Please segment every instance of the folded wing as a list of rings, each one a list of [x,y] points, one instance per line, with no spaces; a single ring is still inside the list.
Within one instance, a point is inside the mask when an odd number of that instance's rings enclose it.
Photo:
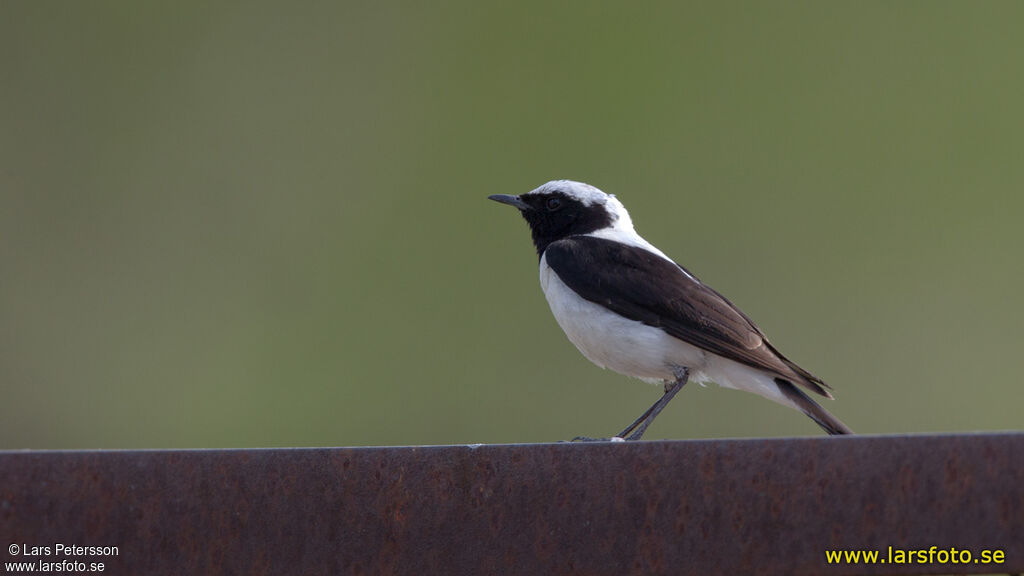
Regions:
[[[668,334],[708,351],[741,363],[768,371],[825,396],[831,397],[822,381],[787,359],[773,347],[750,319],[724,297],[695,278],[677,264],[642,248],[591,236],[573,236],[551,243],[544,252],[546,262],[565,284],[582,297],[605,307],[625,317],[665,330]]]

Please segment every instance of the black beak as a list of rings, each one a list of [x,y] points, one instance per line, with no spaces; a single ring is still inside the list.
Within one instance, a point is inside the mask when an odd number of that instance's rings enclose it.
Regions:
[[[526,210],[530,208],[530,206],[521,200],[519,196],[502,194],[489,195],[488,198],[497,202],[510,205],[522,210]]]

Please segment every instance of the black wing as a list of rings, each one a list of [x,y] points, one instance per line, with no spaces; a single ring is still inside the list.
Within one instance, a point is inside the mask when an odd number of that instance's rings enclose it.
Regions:
[[[750,319],[721,295],[697,280],[678,265],[642,248],[592,236],[572,236],[550,244],[544,253],[547,264],[575,292],[585,299],[601,305],[625,317],[665,330],[668,334],[708,351],[744,364],[769,371],[826,396],[830,396],[821,380],[789,361],[774,348]]]

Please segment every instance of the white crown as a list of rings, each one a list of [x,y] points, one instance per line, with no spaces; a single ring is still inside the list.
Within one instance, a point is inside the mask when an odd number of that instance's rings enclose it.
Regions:
[[[559,192],[579,201],[586,206],[607,204],[608,200],[614,196],[605,193],[599,189],[588,184],[569,180],[555,180],[546,183],[539,187],[527,193],[527,195],[534,194],[547,194]]]

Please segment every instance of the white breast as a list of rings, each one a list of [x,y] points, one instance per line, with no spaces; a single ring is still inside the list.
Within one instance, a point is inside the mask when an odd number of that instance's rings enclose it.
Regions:
[[[554,317],[569,339],[588,360],[603,368],[608,368],[625,375],[651,381],[673,380],[673,366],[689,367],[692,374],[704,365],[704,351],[673,337],[661,330],[618,315],[601,306],[584,299],[569,288],[547,264],[543,256],[540,263],[540,282]]]

